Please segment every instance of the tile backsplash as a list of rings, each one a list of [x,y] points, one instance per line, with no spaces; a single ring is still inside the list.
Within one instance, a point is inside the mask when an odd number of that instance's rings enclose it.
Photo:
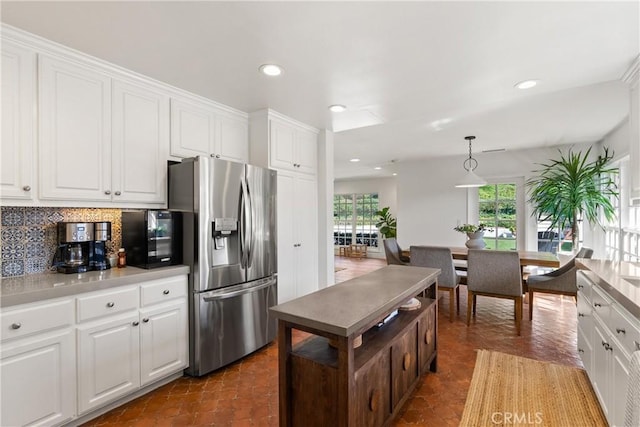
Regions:
[[[68,222],[83,222],[110,221],[112,226],[112,240],[106,244],[109,253],[114,253],[121,245],[121,209],[75,208],[27,207],[11,207],[1,206],[0,210],[1,222],[0,230],[1,236],[1,264],[2,277],[10,277],[41,273],[51,270],[52,262],[57,246],[56,224],[63,221]]]

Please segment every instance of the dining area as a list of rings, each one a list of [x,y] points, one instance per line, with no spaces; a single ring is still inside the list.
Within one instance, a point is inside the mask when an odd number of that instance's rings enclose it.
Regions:
[[[438,290],[448,293],[448,316],[451,323],[460,315],[460,288],[465,285],[467,293],[466,325],[471,327],[477,313],[478,297],[500,298],[513,301],[513,318],[515,322],[515,331],[518,337],[521,333],[524,303],[528,303],[528,319],[532,321],[535,304],[535,294],[542,293],[569,296],[575,300],[577,293],[575,260],[579,258],[591,258],[593,251],[585,247],[573,257],[563,264],[557,255],[549,252],[492,250],[442,246],[412,245],[408,250],[401,248],[395,239],[384,239],[384,247],[387,264],[440,268],[441,273],[438,279]]]

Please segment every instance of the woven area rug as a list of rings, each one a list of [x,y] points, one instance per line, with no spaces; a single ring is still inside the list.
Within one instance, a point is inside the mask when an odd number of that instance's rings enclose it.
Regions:
[[[554,364],[486,350],[479,350],[460,426],[512,426],[525,425],[574,427],[579,426],[608,426],[585,371],[581,369]]]

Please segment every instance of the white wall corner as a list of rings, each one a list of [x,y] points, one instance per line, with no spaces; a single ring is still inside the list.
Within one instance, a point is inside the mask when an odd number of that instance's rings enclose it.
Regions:
[[[321,289],[333,285],[335,281],[334,266],[333,222],[334,174],[334,151],[333,132],[326,130],[321,130],[318,137],[318,234],[319,238],[318,249],[318,287]]]

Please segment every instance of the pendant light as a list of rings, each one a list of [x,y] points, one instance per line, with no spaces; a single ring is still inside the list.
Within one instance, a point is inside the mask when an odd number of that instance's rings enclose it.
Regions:
[[[477,168],[478,164],[477,160],[472,157],[472,141],[477,137],[473,136],[468,136],[464,139],[468,141],[469,147],[469,156],[463,163],[463,167],[467,172],[463,178],[455,185],[455,187],[462,188],[467,188],[484,186],[488,183],[473,172]]]

